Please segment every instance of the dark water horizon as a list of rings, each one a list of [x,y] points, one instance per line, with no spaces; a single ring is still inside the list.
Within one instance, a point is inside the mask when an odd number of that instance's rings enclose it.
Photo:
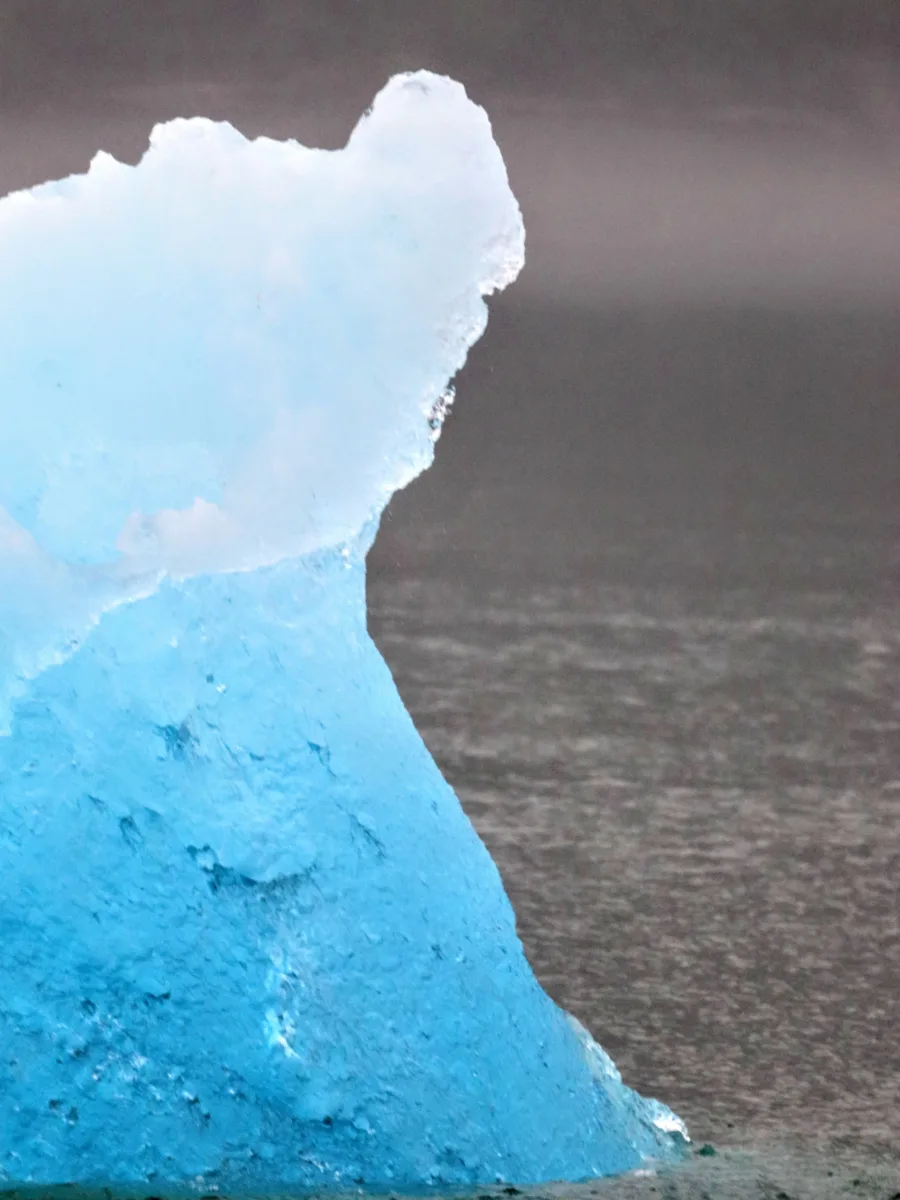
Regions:
[[[828,556],[807,536],[808,570],[774,582],[764,561],[756,582],[664,568],[654,583],[645,556],[628,573],[625,548],[589,572],[581,561],[552,581],[460,570],[448,556],[413,575],[381,570],[370,583],[370,624],[417,725],[501,868],[532,964],[552,995],[590,1027],[634,1085],[670,1103],[702,1140],[730,1129],[897,1144],[900,1103],[900,902],[900,611],[889,560],[856,591],[848,587],[839,553],[841,530],[831,530]],[[845,529],[850,561],[866,535],[874,552],[875,533]]]
[[[898,585],[896,393],[888,394],[894,359],[871,354],[872,326],[855,317],[818,322],[818,362],[790,317],[735,337],[747,360],[785,377],[782,409],[766,396],[767,418],[723,404],[705,447],[667,434],[666,417],[622,424],[603,446],[603,416],[581,433],[568,473],[552,463],[564,455],[566,400],[552,397],[561,423],[521,436],[507,371],[528,386],[528,368],[500,349],[461,386],[459,429],[448,425],[447,474],[440,464],[394,501],[370,558],[370,629],[425,740],[499,865],[532,967],[551,995],[589,1027],[633,1086],[666,1102],[685,1119],[694,1140],[694,1162],[678,1179],[629,1180],[616,1195],[892,1196],[900,1190],[900,596]],[[827,424],[809,396],[791,395],[789,385],[805,352],[807,373],[841,393],[860,353],[869,374]],[[477,439],[464,410],[479,387],[501,393],[500,411],[481,419],[510,442],[474,450],[467,476],[461,460]],[[675,401],[701,424],[724,391],[720,379],[703,395],[676,394]],[[682,370],[681,389],[722,351],[712,348]],[[608,377],[595,384],[607,416],[618,402]],[[592,374],[586,337],[565,348],[582,356],[579,379]],[[772,341],[784,338],[779,369]],[[502,468],[484,467],[494,449]],[[695,1157],[708,1142],[718,1153]]]

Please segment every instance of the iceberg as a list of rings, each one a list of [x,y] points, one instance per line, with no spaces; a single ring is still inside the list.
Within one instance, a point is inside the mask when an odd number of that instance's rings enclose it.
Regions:
[[[629,1090],[602,1049],[542,991],[525,958],[498,871],[415,729],[366,627],[365,558],[387,499],[430,464],[454,375],[486,325],[485,297],[513,281],[523,264],[523,223],[486,115],[453,81],[421,71],[391,79],[340,152],[245,137],[228,125],[195,118],[157,126],[136,168],[99,153],[87,173],[0,200],[0,1035],[0,1185],[98,1184],[168,1191],[375,1190],[578,1179],[627,1170],[678,1153],[686,1131],[670,1110]]]

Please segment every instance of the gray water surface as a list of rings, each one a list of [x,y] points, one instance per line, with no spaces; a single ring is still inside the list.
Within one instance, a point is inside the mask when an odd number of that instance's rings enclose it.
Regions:
[[[444,561],[376,572],[370,586],[370,625],[419,729],[500,866],[532,966],[553,997],[587,1024],[634,1086],[667,1102],[686,1119],[697,1143],[773,1149],[783,1145],[871,1155],[900,1149],[900,606],[886,559],[877,573],[841,572],[841,537],[850,562],[864,530],[831,531],[831,553],[814,559],[815,537],[806,542],[811,568],[778,574],[770,566],[735,579],[692,570],[622,569],[628,555],[538,579]]]

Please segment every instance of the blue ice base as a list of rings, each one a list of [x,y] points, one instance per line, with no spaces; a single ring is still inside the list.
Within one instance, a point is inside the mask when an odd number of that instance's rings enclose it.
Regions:
[[[0,751],[0,1184],[106,1183],[165,1188],[381,1190],[581,1178],[624,1171],[679,1149],[671,1113],[623,1087],[607,1057],[543,993],[526,962],[496,868],[420,739],[365,628],[363,547],[260,571],[195,579],[109,613],[79,652],[33,681]]]

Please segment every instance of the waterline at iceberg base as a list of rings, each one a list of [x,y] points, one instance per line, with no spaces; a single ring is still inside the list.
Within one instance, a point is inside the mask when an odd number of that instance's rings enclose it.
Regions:
[[[72,1183],[174,1191],[379,1190],[587,1179],[679,1155],[685,1129],[669,1110],[626,1089],[606,1054],[543,993],[526,961],[496,868],[419,737],[366,627],[365,556],[385,502],[430,462],[451,379],[486,322],[483,296],[511,282],[522,264],[522,222],[484,114],[454,82],[425,73],[393,79],[340,153],[243,138],[229,127],[196,120],[160,128],[137,169],[99,158],[87,175],[0,201],[0,401],[5,432],[0,458],[0,946],[0,1186]]]

